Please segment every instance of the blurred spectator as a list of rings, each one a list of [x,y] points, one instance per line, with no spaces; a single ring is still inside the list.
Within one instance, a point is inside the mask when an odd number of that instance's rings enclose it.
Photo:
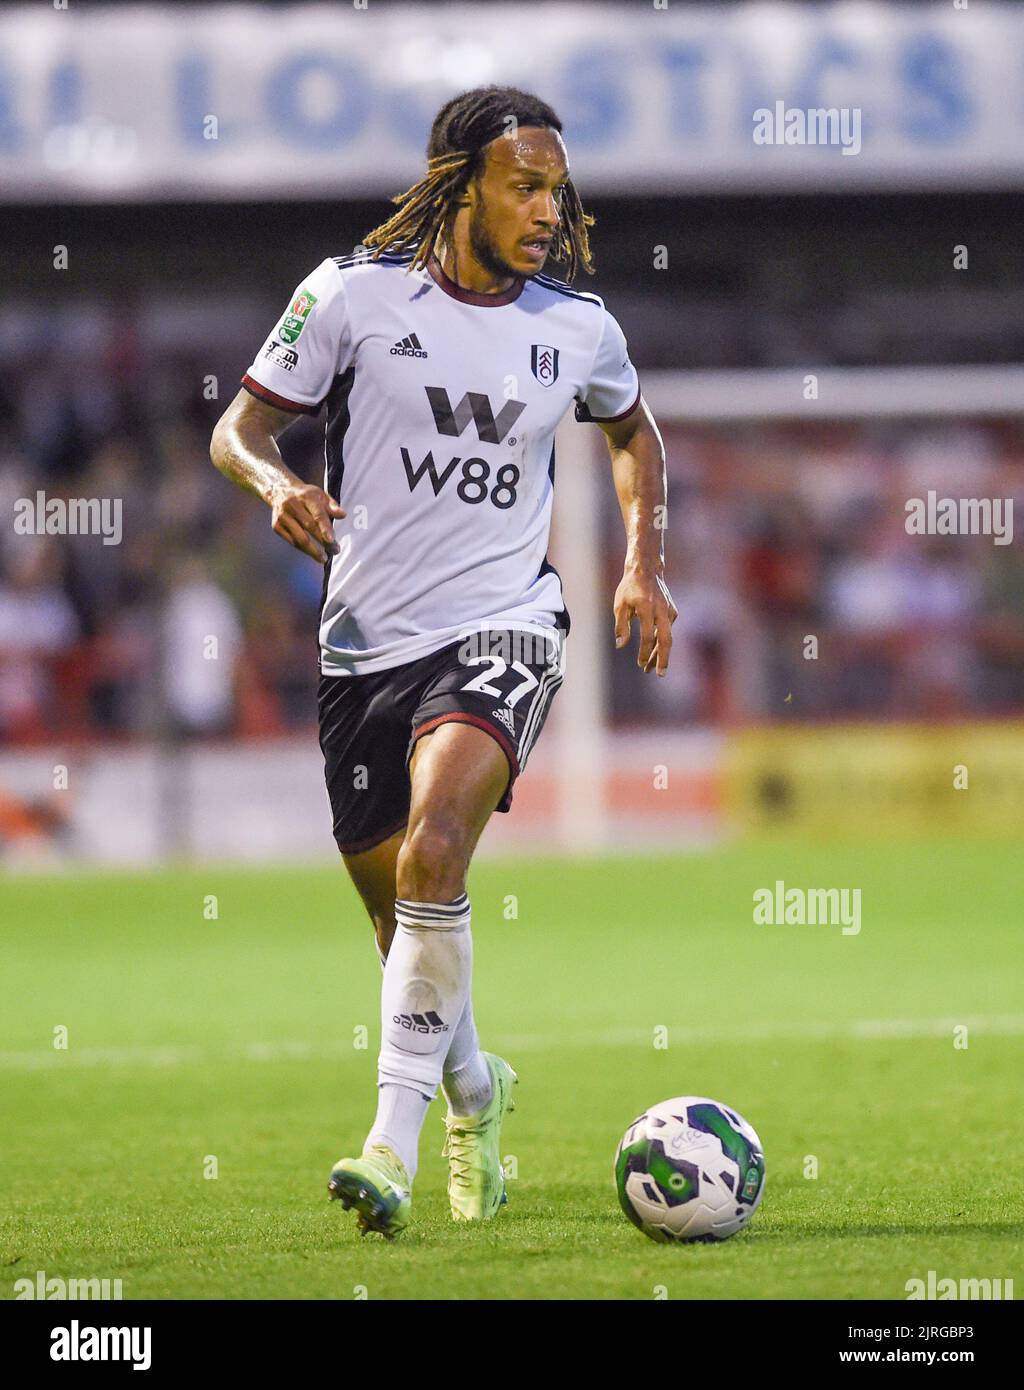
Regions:
[[[200,559],[192,557],[184,561],[173,580],[163,610],[164,657],[162,686],[168,714],[174,728],[183,735],[215,735],[229,732],[233,716],[236,663],[241,643],[241,629],[235,610],[223,591],[210,579]]]
[[[9,546],[4,576],[0,577],[0,733],[7,741],[33,741],[42,738],[59,720],[56,675],[60,659],[71,651],[80,631],[72,606],[60,586],[58,575],[58,549],[55,541],[49,537],[21,536],[18,544]]]

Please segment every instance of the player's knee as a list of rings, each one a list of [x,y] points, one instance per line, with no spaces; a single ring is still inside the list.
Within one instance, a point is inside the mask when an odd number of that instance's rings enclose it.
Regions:
[[[422,901],[441,902],[447,901],[462,893],[467,865],[468,839],[463,829],[454,822],[446,819],[436,818],[422,821],[410,829],[398,857],[398,897]]]

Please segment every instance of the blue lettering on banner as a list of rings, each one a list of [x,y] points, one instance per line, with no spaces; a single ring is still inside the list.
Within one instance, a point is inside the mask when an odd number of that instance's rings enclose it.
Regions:
[[[216,113],[212,91],[211,73],[212,63],[206,56],[198,55],[182,59],[175,65],[174,86],[178,132],[185,144],[218,149],[217,143],[204,139],[204,122],[207,115]],[[226,134],[226,123],[218,117],[218,141],[222,141]]]
[[[560,76],[560,85],[566,96],[557,104],[563,108],[567,142],[577,149],[594,149],[610,143],[620,136],[626,127],[629,114],[622,83],[624,73],[621,51],[608,46],[592,46],[575,50],[564,64]]]
[[[834,92],[829,90],[825,81],[827,74],[834,71],[853,72],[862,69],[862,55],[856,48],[832,35],[826,33],[817,40],[808,58],[806,67],[797,84],[794,106],[805,111],[823,108],[858,107],[863,109],[861,137],[865,146],[869,140],[872,126],[871,103],[852,98],[856,91],[854,84],[850,84],[838,100]],[[842,153],[841,146],[826,146],[838,155]]]
[[[697,138],[706,135],[706,101],[703,81],[707,65],[707,56],[703,46],[695,43],[669,43],[659,45],[655,57],[665,69],[670,80],[669,98],[670,110],[669,122],[671,134],[678,138]]]
[[[973,125],[974,109],[964,83],[963,65],[952,48],[935,34],[922,33],[912,38],[904,45],[900,59],[900,71],[907,88],[908,102],[900,120],[900,127],[910,138],[933,144],[949,142],[965,135]]]
[[[763,108],[772,109],[776,99],[783,94],[766,80],[763,62],[756,61],[754,55],[744,46],[737,46],[734,57],[738,70],[741,96],[737,111],[736,140],[746,145],[752,138],[752,124],[755,111]]]
[[[806,63],[806,67],[797,84],[794,105],[805,110],[858,103],[837,101],[827,90],[823,80],[830,71],[839,70],[848,72],[860,69],[862,65],[862,56],[856,48],[830,35],[823,35],[815,43]]]
[[[6,69],[0,67],[0,148],[9,152],[14,152],[21,148],[23,141],[23,134],[15,119],[14,110],[14,90],[12,81]]]
[[[53,67],[49,75],[49,100],[50,122],[51,126],[66,126],[80,123],[82,119],[82,74],[78,62],[67,61],[59,63]]]
[[[1024,187],[1024,6],[978,5],[962,20],[938,3],[911,16],[894,5],[862,0],[850,7],[791,5],[783,26],[758,20],[756,5],[671,7],[649,28],[620,5],[553,10],[541,47],[513,53],[478,16],[458,28],[457,41],[485,51],[494,80],[539,88],[563,114],[574,174],[591,195],[611,191],[644,172],[652,189],[727,187],[751,192],[792,181],[846,187],[956,186],[969,157],[979,187]],[[27,196],[110,197],[106,163],[117,162],[124,196],[159,188],[186,196],[197,186],[230,197],[389,193],[414,179],[436,106],[464,84],[422,54],[452,49],[452,23],[423,6],[415,38],[423,81],[407,80],[381,45],[394,41],[389,24],[371,14],[353,22],[346,6],[324,7],[314,34],[280,25],[271,7],[212,7],[184,31],[173,5],[157,1],[110,15],[85,6],[23,38],[18,6],[0,6],[0,202]],[[791,110],[859,110],[862,159],[831,159],[840,150],[765,153],[753,145],[754,111],[775,112],[778,101]],[[130,130],[145,120],[146,158],[127,158]],[[217,114],[219,142],[204,140],[204,118]]]
[[[267,111],[277,128],[276,133],[293,145],[320,150],[336,150],[352,140],[365,126],[371,102],[371,93],[360,71],[355,65],[308,52],[297,54],[271,71],[267,78],[266,97]],[[326,117],[316,117],[303,107],[303,88],[310,75],[324,73],[331,81],[338,95],[335,107]]]
[[[405,87],[400,99],[386,101],[382,103],[386,110],[388,123],[401,141],[418,151],[425,150],[430,128],[439,103],[432,92],[429,99],[426,94]]]

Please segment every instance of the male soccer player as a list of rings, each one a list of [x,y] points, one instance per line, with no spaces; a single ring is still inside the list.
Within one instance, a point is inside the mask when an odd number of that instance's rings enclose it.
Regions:
[[[432,124],[426,176],[395,200],[399,212],[367,236],[359,255],[326,259],[302,282],[214,432],[211,454],[219,470],[271,506],[273,530],[325,567],[320,627],[320,735],[337,844],[375,927],[383,974],[377,1115],[360,1157],[336,1163],[328,1190],[356,1213],[359,1227],[392,1237],[408,1224],[420,1129],[439,1084],[445,1093],[450,1206],[456,1220],[490,1219],[505,1199],[499,1132],[517,1078],[505,1060],[480,1050],[471,1001],[470,905],[465,890],[469,860],[491,812],[509,810],[513,789],[562,679],[563,639],[569,625],[558,575],[546,558],[552,502],[555,427],[574,401],[577,419],[597,422],[607,435],[627,540],[624,575],[614,597],[616,646],[624,645],[637,618],[641,669],[666,672],[675,610],[663,579],[664,454],[619,327],[599,297],[569,287],[579,263],[592,272],[586,216],[570,178],[560,120],[546,103],[515,89],[491,87],[464,93],[445,104]],[[314,415],[327,404],[325,488],[305,484],[284,465],[275,440],[299,412]],[[549,253],[566,264],[566,282],[541,274]]]

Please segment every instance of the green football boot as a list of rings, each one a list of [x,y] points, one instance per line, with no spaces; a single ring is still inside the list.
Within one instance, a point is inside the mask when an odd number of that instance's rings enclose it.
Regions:
[[[405,1165],[390,1147],[380,1144],[369,1146],[358,1159],[342,1158],[332,1170],[327,1188],[332,1200],[340,1200],[344,1209],[354,1208],[357,1213],[357,1226],[363,1236],[374,1230],[390,1240],[407,1227],[411,1211],[411,1186]]]
[[[445,1119],[447,1134],[443,1155],[449,1159],[449,1179],[448,1190],[452,1217],[458,1221],[490,1220],[507,1200],[504,1172],[500,1160],[501,1126],[505,1114],[515,1108],[511,1090],[519,1079],[508,1063],[493,1054],[483,1053],[491,1076],[493,1089],[490,1102],[477,1114],[466,1117],[454,1116],[450,1110]]]

